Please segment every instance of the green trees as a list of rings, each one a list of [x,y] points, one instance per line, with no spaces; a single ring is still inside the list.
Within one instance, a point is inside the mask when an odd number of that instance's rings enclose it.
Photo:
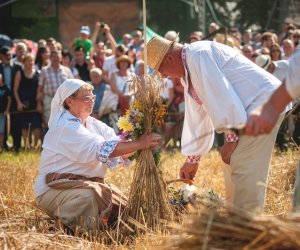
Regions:
[[[215,22],[222,26],[236,26],[242,31],[254,25],[259,29],[262,30],[273,28],[274,29],[279,30],[284,18],[289,14],[288,7],[291,0],[234,0],[230,1],[220,0],[147,0],[148,16],[147,18],[149,26],[162,35],[169,30],[175,30],[180,32],[181,40],[185,40],[189,33],[196,30],[198,30],[204,20],[207,32],[208,23]],[[205,19],[198,10],[205,1]]]

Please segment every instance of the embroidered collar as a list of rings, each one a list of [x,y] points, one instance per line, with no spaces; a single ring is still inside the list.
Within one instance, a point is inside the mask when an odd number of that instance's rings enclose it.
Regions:
[[[182,61],[184,66],[185,72],[185,83],[187,84],[188,90],[189,95],[201,106],[202,105],[202,101],[201,100],[197,94],[195,90],[192,82],[191,79],[190,75],[191,75],[187,65],[186,58],[186,45],[184,45],[182,49]]]

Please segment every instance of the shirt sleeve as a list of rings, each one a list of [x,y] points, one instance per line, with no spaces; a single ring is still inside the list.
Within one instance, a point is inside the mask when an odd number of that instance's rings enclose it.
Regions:
[[[286,85],[287,91],[292,98],[294,99],[300,97],[300,48],[299,46],[295,53],[290,59],[288,71],[286,79]]]
[[[43,86],[44,84],[45,73],[44,69],[42,69],[39,75],[39,79],[38,84],[39,86]]]
[[[198,156],[206,154],[211,148],[213,144],[214,140],[214,128],[210,118],[207,114],[203,107],[196,103],[189,95],[185,90],[185,116],[182,137],[182,144],[181,151],[183,155],[188,156]]]
[[[219,64],[218,54],[212,55],[212,51],[202,51],[191,54],[188,65],[191,72],[191,77],[194,88],[204,105],[205,109],[211,118],[212,121],[215,128],[219,133],[229,128],[236,128],[245,124],[247,119],[247,114],[242,102],[233,87],[225,76]]]
[[[108,59],[106,58],[103,63],[102,69],[105,71],[108,71],[109,67],[108,66]]]
[[[105,139],[108,140],[112,140],[113,138],[113,140],[118,136],[115,133],[114,129],[110,127],[104,123],[98,120],[94,119],[94,122],[96,122],[98,128],[99,134],[100,135]]]
[[[131,161],[125,159],[124,160],[122,156],[116,157],[110,157],[111,152],[114,150],[118,143],[119,142],[123,140],[120,137],[116,135],[114,130],[110,127],[104,123],[94,118],[91,118],[96,125],[98,130],[99,135],[100,135],[106,140],[102,146],[101,147],[99,154],[100,161],[107,164],[109,168],[113,168],[119,165],[121,165],[126,166],[131,164]]]

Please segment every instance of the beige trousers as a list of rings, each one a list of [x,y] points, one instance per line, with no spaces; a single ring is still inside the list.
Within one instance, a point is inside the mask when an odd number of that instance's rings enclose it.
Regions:
[[[264,206],[266,191],[268,180],[268,174],[272,151],[276,139],[277,133],[284,118],[284,114],[281,115],[271,133],[267,135],[262,135],[257,137],[241,136],[237,146],[231,157],[230,165],[225,165],[224,170],[226,199],[227,205],[233,205],[238,208],[253,211],[257,209],[263,210]]]
[[[44,209],[48,213],[60,219],[62,223],[69,226],[70,228],[75,229],[79,225],[90,230],[97,229],[100,224],[100,221],[98,221],[99,215],[99,210],[96,197],[96,193],[90,189],[54,189],[52,188],[40,196],[37,197],[36,200],[40,207]]]

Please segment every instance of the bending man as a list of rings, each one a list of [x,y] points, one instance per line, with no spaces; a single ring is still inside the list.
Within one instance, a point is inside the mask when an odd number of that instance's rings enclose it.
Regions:
[[[184,179],[193,179],[197,171],[201,156],[208,152],[212,146],[214,138],[214,130],[226,133],[226,142],[221,151],[222,160],[226,163],[225,174],[226,200],[237,207],[248,210],[259,208],[263,209],[266,189],[265,185],[259,185],[260,182],[267,183],[268,172],[271,155],[277,132],[282,121],[284,114],[280,116],[274,129],[269,135],[260,136],[256,138],[245,136],[239,137],[228,129],[241,127],[246,123],[248,115],[253,110],[264,103],[275,89],[279,86],[280,82],[273,76],[259,67],[232,48],[222,44],[209,41],[201,41],[188,45],[183,45],[160,38],[154,37],[147,44],[149,66],[164,75],[182,78],[184,79],[185,99],[185,117],[182,138],[182,153],[188,157],[186,161],[180,170],[180,177]]]

